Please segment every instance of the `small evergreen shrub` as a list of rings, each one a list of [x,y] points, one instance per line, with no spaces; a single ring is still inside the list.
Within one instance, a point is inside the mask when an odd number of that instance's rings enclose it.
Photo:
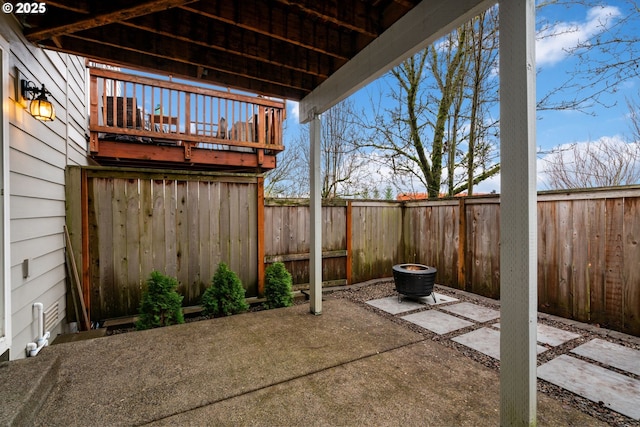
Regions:
[[[265,309],[270,309],[282,307],[288,307],[293,305],[292,282],[292,277],[282,262],[276,262],[267,267],[265,274],[265,296],[266,300],[263,305]]]
[[[141,330],[171,325],[184,323],[184,318],[181,305],[184,296],[179,295],[176,290],[178,285],[177,279],[164,275],[157,271],[153,271],[146,283],[146,288],[143,293],[139,310],[139,316],[135,325],[137,330]]]
[[[224,263],[220,263],[213,277],[211,286],[206,289],[203,295],[202,300],[203,311],[205,315],[211,316],[224,315],[226,316],[243,312],[248,310],[249,306],[245,300],[245,290],[239,277]]]

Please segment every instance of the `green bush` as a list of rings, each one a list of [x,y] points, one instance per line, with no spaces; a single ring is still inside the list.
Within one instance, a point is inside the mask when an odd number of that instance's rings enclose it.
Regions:
[[[226,315],[226,316],[239,313],[248,310],[249,307],[245,300],[245,290],[239,277],[224,263],[220,263],[212,279],[212,284],[204,293],[202,299],[203,310],[204,314],[209,316]]]
[[[141,303],[139,309],[139,316],[135,325],[137,330],[141,330],[171,325],[184,323],[184,319],[181,305],[184,298],[175,291],[178,285],[177,279],[166,276],[157,271],[153,271],[146,283],[146,288],[143,293]]]
[[[265,283],[265,294],[266,300],[263,305],[266,309],[270,309],[282,307],[288,307],[293,305],[292,282],[292,277],[282,262],[276,262],[267,267],[265,274],[266,278]]]

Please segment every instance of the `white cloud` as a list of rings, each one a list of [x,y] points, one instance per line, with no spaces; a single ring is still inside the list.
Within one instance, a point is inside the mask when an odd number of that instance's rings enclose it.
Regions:
[[[575,21],[559,22],[540,31],[537,36],[536,49],[536,61],[538,65],[553,65],[561,61],[569,55],[570,50],[576,47],[580,43],[586,42],[594,35],[601,31],[607,23],[621,16],[621,12],[618,7],[610,6],[605,6],[601,7],[595,7],[588,10],[587,15],[584,21]]]
[[[295,119],[295,123],[299,123],[299,103],[295,101],[293,101],[287,100],[287,109],[288,111],[287,116],[293,119]]]
[[[477,184],[474,188],[474,194],[480,194],[500,193],[500,173],[499,173]]]

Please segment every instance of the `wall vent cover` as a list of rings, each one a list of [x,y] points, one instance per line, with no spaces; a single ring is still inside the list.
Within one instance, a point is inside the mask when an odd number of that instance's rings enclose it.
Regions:
[[[59,319],[59,304],[60,303],[56,302],[49,307],[44,313],[44,332],[51,331],[54,326],[58,323]]]

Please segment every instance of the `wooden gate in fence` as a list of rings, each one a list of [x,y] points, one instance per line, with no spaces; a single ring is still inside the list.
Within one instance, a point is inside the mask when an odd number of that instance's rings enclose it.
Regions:
[[[259,216],[262,212],[262,178],[250,175],[191,172],[185,173],[158,172],[109,168],[90,168],[70,167],[67,172],[67,221],[76,258],[82,267],[83,291],[93,320],[137,314],[144,284],[153,270],[178,278],[180,285],[178,290],[184,297],[183,306],[199,304],[201,295],[209,284],[218,264],[225,261],[239,276],[247,291],[247,296],[254,296],[258,293],[259,261]]]

